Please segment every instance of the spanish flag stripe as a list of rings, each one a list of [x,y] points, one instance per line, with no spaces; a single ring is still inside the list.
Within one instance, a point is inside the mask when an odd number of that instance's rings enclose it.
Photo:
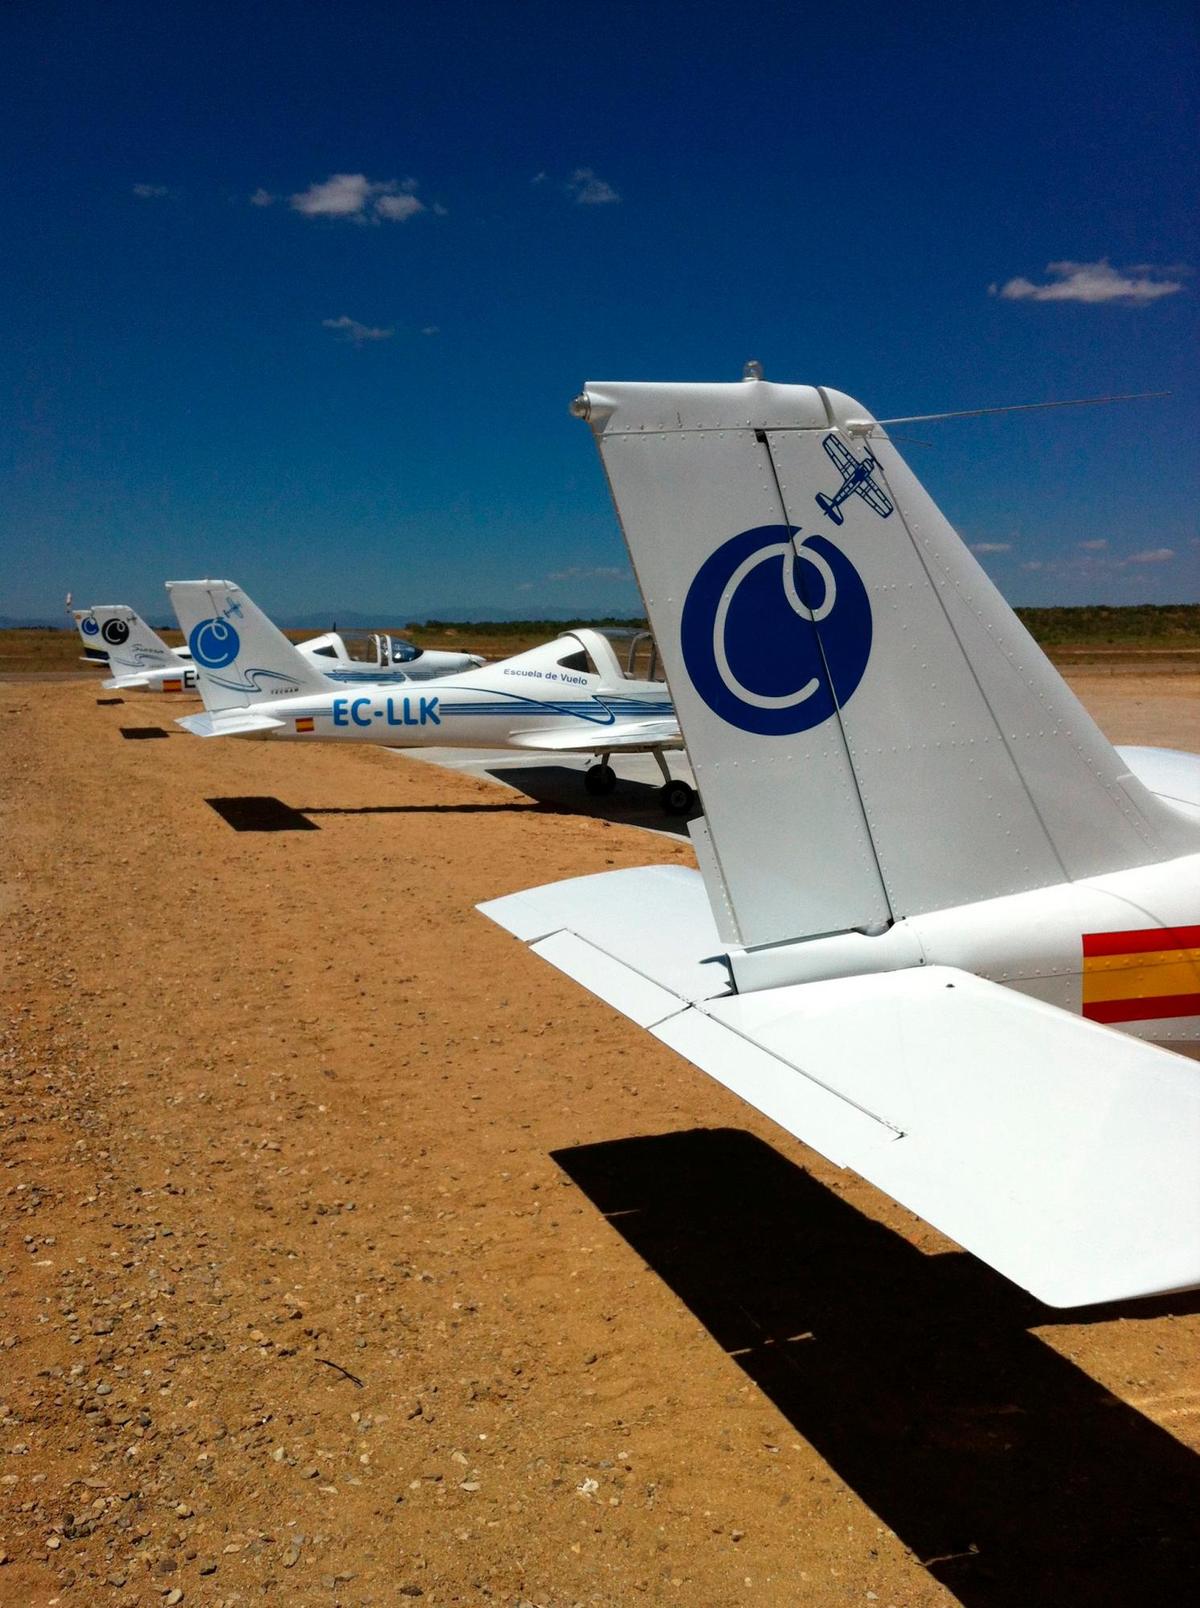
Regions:
[[[1159,996],[1188,993],[1200,989],[1200,950],[1187,951],[1164,951],[1157,954],[1137,958],[1137,964],[1118,964],[1125,957],[1109,957],[1102,961],[1085,962],[1083,973],[1083,997],[1085,1002],[1142,996]]]
[[[1200,1015],[1200,992],[1162,996],[1151,996],[1133,999],[1109,1000],[1084,1003],[1081,1014],[1086,1018],[1101,1023],[1111,1024],[1135,1020],[1155,1020]]]
[[[1082,934],[1084,958],[1175,949],[1189,949],[1200,946],[1200,924],[1182,927],[1158,927],[1147,929],[1102,933]]]

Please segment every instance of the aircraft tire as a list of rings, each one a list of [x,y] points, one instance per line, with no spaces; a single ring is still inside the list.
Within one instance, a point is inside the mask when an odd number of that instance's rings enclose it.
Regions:
[[[697,796],[695,790],[683,780],[674,779],[659,788],[659,797],[664,810],[668,815],[681,816],[689,814],[695,805]]]
[[[592,796],[601,797],[610,795],[616,787],[616,773],[606,761],[584,770],[584,783],[586,791]]]

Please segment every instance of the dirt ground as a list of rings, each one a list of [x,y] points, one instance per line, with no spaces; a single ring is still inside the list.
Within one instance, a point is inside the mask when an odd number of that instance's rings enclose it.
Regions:
[[[253,1604],[754,1605],[1121,1605],[1183,1601],[1193,1594],[1200,1509],[1200,1300],[1195,1295],[1069,1315],[1043,1309],[880,1194],[812,1154],[473,912],[475,902],[555,877],[690,856],[672,839],[548,809],[472,778],[371,751],[195,741],[171,723],[187,701],[104,697],[93,681],[1,682],[4,953],[0,1152],[0,1604]],[[1114,740],[1200,747],[1200,677],[1101,674],[1075,683]]]

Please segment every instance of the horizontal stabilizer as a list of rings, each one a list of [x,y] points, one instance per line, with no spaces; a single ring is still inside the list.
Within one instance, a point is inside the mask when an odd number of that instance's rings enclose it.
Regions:
[[[530,889],[478,905],[480,911],[517,938],[537,948],[539,941],[566,931],[605,954],[630,973],[643,978],[668,993],[670,1010],[731,992],[728,966],[703,885],[696,873],[683,866],[654,866],[595,874]],[[618,999],[609,1002],[623,1010]]]
[[[247,711],[229,710],[218,714],[204,713],[178,718],[176,723],[192,734],[202,737],[236,736],[259,732],[265,732],[285,726],[287,722],[268,715]]]
[[[150,685],[146,676],[131,675],[113,677],[103,680],[102,687],[107,690],[126,690],[145,689]]]
[[[1191,1061],[954,968],[933,966],[736,994],[714,987],[721,967],[713,921],[693,933],[688,926],[688,880],[702,894],[699,876],[679,867],[587,877],[491,902],[480,910],[530,943],[538,954],[610,1003],[801,1140],[867,1179],[1050,1306],[1076,1306],[1200,1286],[1200,1073]]]
[[[678,723],[673,718],[632,723],[622,723],[614,727],[583,730],[578,726],[514,733],[508,739],[513,746],[547,751],[592,753],[605,752],[643,752],[658,749],[677,749],[683,746]]]

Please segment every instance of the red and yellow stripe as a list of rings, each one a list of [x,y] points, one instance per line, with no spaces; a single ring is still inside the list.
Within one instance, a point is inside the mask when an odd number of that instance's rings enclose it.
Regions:
[[[184,689],[182,679],[165,679],[163,683],[163,688],[164,692],[180,692]]]
[[[1200,1015],[1200,925],[1181,927],[1161,927],[1115,932],[1083,934],[1082,1015],[1095,1021],[1109,1023]]]
[[[313,717],[300,717],[295,720],[295,729],[297,733],[310,733],[314,731],[315,727],[315,722]]]

